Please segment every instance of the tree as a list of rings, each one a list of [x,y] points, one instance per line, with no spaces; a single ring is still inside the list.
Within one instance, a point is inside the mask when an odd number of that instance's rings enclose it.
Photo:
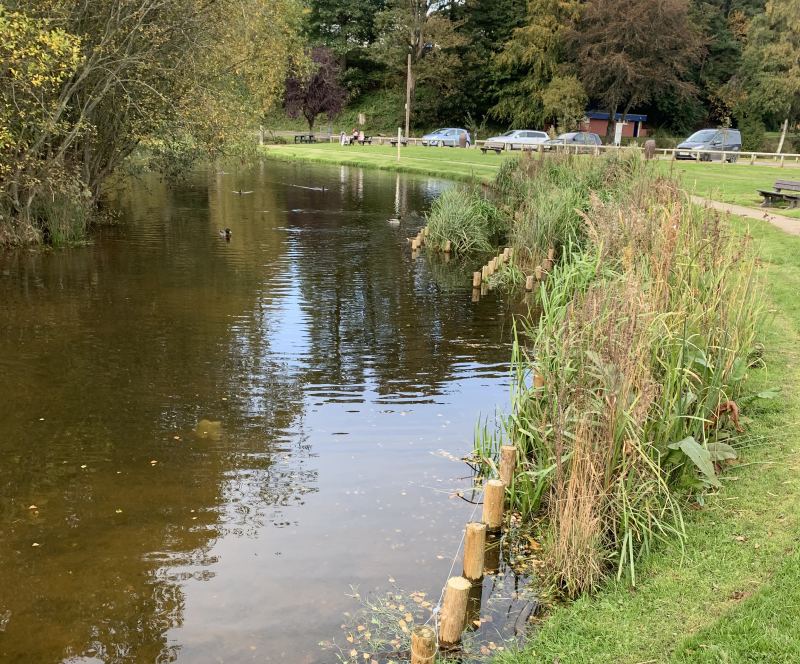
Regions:
[[[3,128],[0,140],[0,206],[11,211],[2,215],[10,237],[36,237],[50,206],[41,204],[67,197],[72,205],[94,204],[102,193],[103,185],[140,142],[168,132],[185,134],[213,155],[274,104],[282,90],[285,64],[295,47],[294,37],[299,8],[295,0],[221,0],[199,3],[194,0],[95,0],[86,3],[69,0],[16,0],[14,14],[0,8],[0,110]]]
[[[575,130],[585,115],[588,98],[582,85],[574,75],[566,77],[554,77],[541,96],[545,115],[555,119],[559,133]]]
[[[730,81],[729,89],[735,98],[735,112],[741,123],[747,117],[757,123],[768,119],[774,125],[788,118],[791,125],[796,124],[800,119],[800,0],[773,0],[767,4],[766,12],[753,18],[749,26],[746,48],[743,53],[741,67],[736,77]]]
[[[319,42],[331,49],[338,58],[341,72],[345,73],[348,53],[368,47],[375,39],[375,15],[385,7],[385,0],[311,0],[309,7],[310,11],[307,19],[308,35],[312,43]]]
[[[526,25],[515,30],[512,37],[494,60],[495,69],[509,79],[499,92],[498,101],[492,110],[493,116],[508,121],[514,126],[540,125],[546,118],[542,95],[552,79],[561,73],[565,59],[564,38],[568,25],[578,17],[580,9],[579,0],[528,0]]]
[[[657,92],[664,89],[671,89],[678,98],[688,98],[697,94],[697,87],[686,80],[691,64],[698,61],[704,49],[702,41],[689,24],[686,0],[591,0],[585,6],[579,19],[569,31],[567,39],[578,68],[579,77],[590,97],[600,103],[610,114],[607,133],[608,140],[613,135],[615,114],[621,109],[623,121],[632,108],[650,102]]]
[[[323,46],[318,46],[313,48],[310,54],[310,65],[305,71],[296,69],[290,72],[286,79],[284,103],[288,117],[297,118],[302,114],[308,123],[310,132],[313,129],[314,120],[318,114],[325,113],[330,117],[335,117],[344,105],[346,98],[346,93],[338,83],[339,70],[333,51]]]

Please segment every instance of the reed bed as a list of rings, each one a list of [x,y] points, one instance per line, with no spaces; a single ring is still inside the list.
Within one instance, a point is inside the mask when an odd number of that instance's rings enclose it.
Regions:
[[[427,215],[428,230],[427,245],[443,251],[449,240],[453,254],[463,255],[473,252],[492,252],[493,244],[501,239],[507,228],[506,219],[502,212],[482,195],[479,188],[475,185],[447,190],[433,203],[431,210]]]
[[[547,515],[545,564],[550,577],[569,597],[592,591],[612,569],[636,584],[636,560],[658,541],[681,548],[685,537],[681,511],[688,498],[702,502],[704,493],[717,487],[725,462],[736,457],[736,401],[750,365],[758,360],[753,351],[760,311],[756,253],[749,237],[735,236],[717,213],[692,204],[675,179],[657,176],[642,159],[597,159],[576,176],[567,172],[568,161],[521,160],[497,177],[508,204],[524,210],[513,232],[519,242],[539,242],[530,255],[547,245],[549,228],[569,229],[558,264],[536,294],[540,304],[536,316],[519,322],[512,358],[512,407],[498,432],[478,431],[476,448],[481,457],[495,453],[501,443],[516,445],[521,462],[509,494],[515,508],[527,515],[539,511]],[[565,211],[544,230],[533,229],[543,211],[530,201],[549,201],[546,187],[566,183],[567,201],[582,187],[587,187],[585,206]],[[769,390],[749,398],[772,396]]]

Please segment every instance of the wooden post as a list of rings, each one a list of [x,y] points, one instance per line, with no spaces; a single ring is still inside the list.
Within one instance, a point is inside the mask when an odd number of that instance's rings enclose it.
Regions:
[[[751,155],[750,165],[754,165],[755,163],[756,158],[756,154],[753,152]]]
[[[699,148],[696,154],[696,162],[700,163],[700,153]]]
[[[781,168],[785,167],[784,166],[785,155],[781,154],[780,165]]]
[[[439,631],[439,644],[441,648],[452,649],[458,645],[465,625],[467,602],[471,585],[470,581],[460,576],[450,578],[447,583],[444,600],[441,611],[441,619]]]
[[[449,254],[451,250],[451,241],[449,240],[447,240],[444,249],[445,253],[447,253]]]
[[[510,259],[511,255],[511,249],[510,247],[506,247],[503,253],[506,260],[506,261]]]
[[[548,251],[548,259],[552,261],[554,260],[555,250],[554,248],[550,248]]]
[[[477,288],[473,288],[472,295],[472,300],[470,300],[474,303],[479,302],[480,298],[481,291],[479,287]]]
[[[535,277],[537,281],[541,281],[542,279],[542,270],[541,266],[537,266],[535,269]]]
[[[464,553],[463,576],[471,581],[475,581],[481,579],[484,573],[484,553],[487,527],[484,523],[478,522],[469,522],[466,526]]]
[[[490,276],[494,274],[494,262],[490,261],[487,266],[487,275]]]
[[[529,292],[533,291],[534,285],[534,276],[529,274],[526,278],[526,291]]]
[[[672,149],[671,162],[674,162],[676,157],[676,150],[674,149]]]
[[[397,162],[399,163],[401,159],[401,148],[402,134],[402,130],[399,126],[398,129],[398,135],[397,146],[398,150],[397,155]]]
[[[510,487],[515,474],[516,464],[516,448],[512,445],[503,445],[500,450],[500,478],[508,488]]]
[[[505,493],[505,485],[502,480],[496,479],[492,479],[487,481],[484,487],[484,497],[482,521],[487,525],[488,531],[495,532],[501,529],[503,520]]]
[[[416,251],[417,250],[419,245],[418,246],[419,241],[418,238],[414,238],[412,241],[412,251]]]
[[[412,630],[411,648],[412,654],[411,660],[412,664],[433,664],[436,652],[436,645],[435,630],[430,625],[417,625]]]
[[[482,276],[481,272],[477,271],[473,273],[473,283],[472,281],[473,288],[479,288],[482,280]]]
[[[550,272],[552,269],[553,265],[553,261],[549,259],[543,259],[541,265],[542,269],[546,272]]]

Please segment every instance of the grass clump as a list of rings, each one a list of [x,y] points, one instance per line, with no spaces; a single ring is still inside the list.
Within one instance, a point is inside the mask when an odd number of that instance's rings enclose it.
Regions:
[[[476,186],[445,190],[433,204],[430,212],[426,214],[428,226],[428,245],[439,250],[444,250],[447,241],[451,242],[451,252],[462,255],[477,251],[488,252],[492,250],[494,242],[498,241],[506,229],[505,216],[489,201],[483,197]]]
[[[521,462],[511,492],[515,507],[527,515],[540,509],[547,514],[545,561],[550,577],[569,597],[595,590],[611,568],[636,583],[636,561],[658,541],[682,545],[685,537],[681,504],[687,494],[702,502],[706,491],[720,487],[718,476],[727,460],[735,459],[739,423],[728,416],[747,400],[735,401],[751,364],[759,311],[757,261],[750,238],[736,237],[717,213],[693,205],[674,179],[659,177],[642,162],[627,158],[586,164],[579,180],[570,180],[562,162],[527,164],[529,175],[521,179],[519,167],[501,186],[531,211],[518,217],[514,232],[518,234],[539,212],[531,201],[543,201],[545,183],[576,182],[589,189],[585,210],[577,209],[580,225],[564,215],[563,225],[575,239],[538,293],[542,313],[521,323],[513,357],[512,410],[505,419],[501,436],[479,438],[478,446],[484,455],[506,437],[518,448]],[[768,390],[749,398],[774,396]]]

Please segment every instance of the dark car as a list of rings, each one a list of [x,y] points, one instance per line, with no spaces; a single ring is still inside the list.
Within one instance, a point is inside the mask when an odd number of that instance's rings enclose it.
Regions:
[[[685,141],[677,146],[676,159],[697,159],[699,151],[710,151],[731,153],[741,151],[741,135],[738,130],[730,129],[703,129],[696,132]],[[699,156],[701,161],[721,160],[721,155],[705,153],[701,152]],[[726,161],[734,162],[738,159],[738,155],[732,154],[726,154]]]
[[[541,145],[544,150],[551,150],[563,147],[580,152],[593,152],[596,146],[601,145],[601,139],[597,134],[586,132],[569,132],[571,133],[560,134],[557,138],[548,140]]]

